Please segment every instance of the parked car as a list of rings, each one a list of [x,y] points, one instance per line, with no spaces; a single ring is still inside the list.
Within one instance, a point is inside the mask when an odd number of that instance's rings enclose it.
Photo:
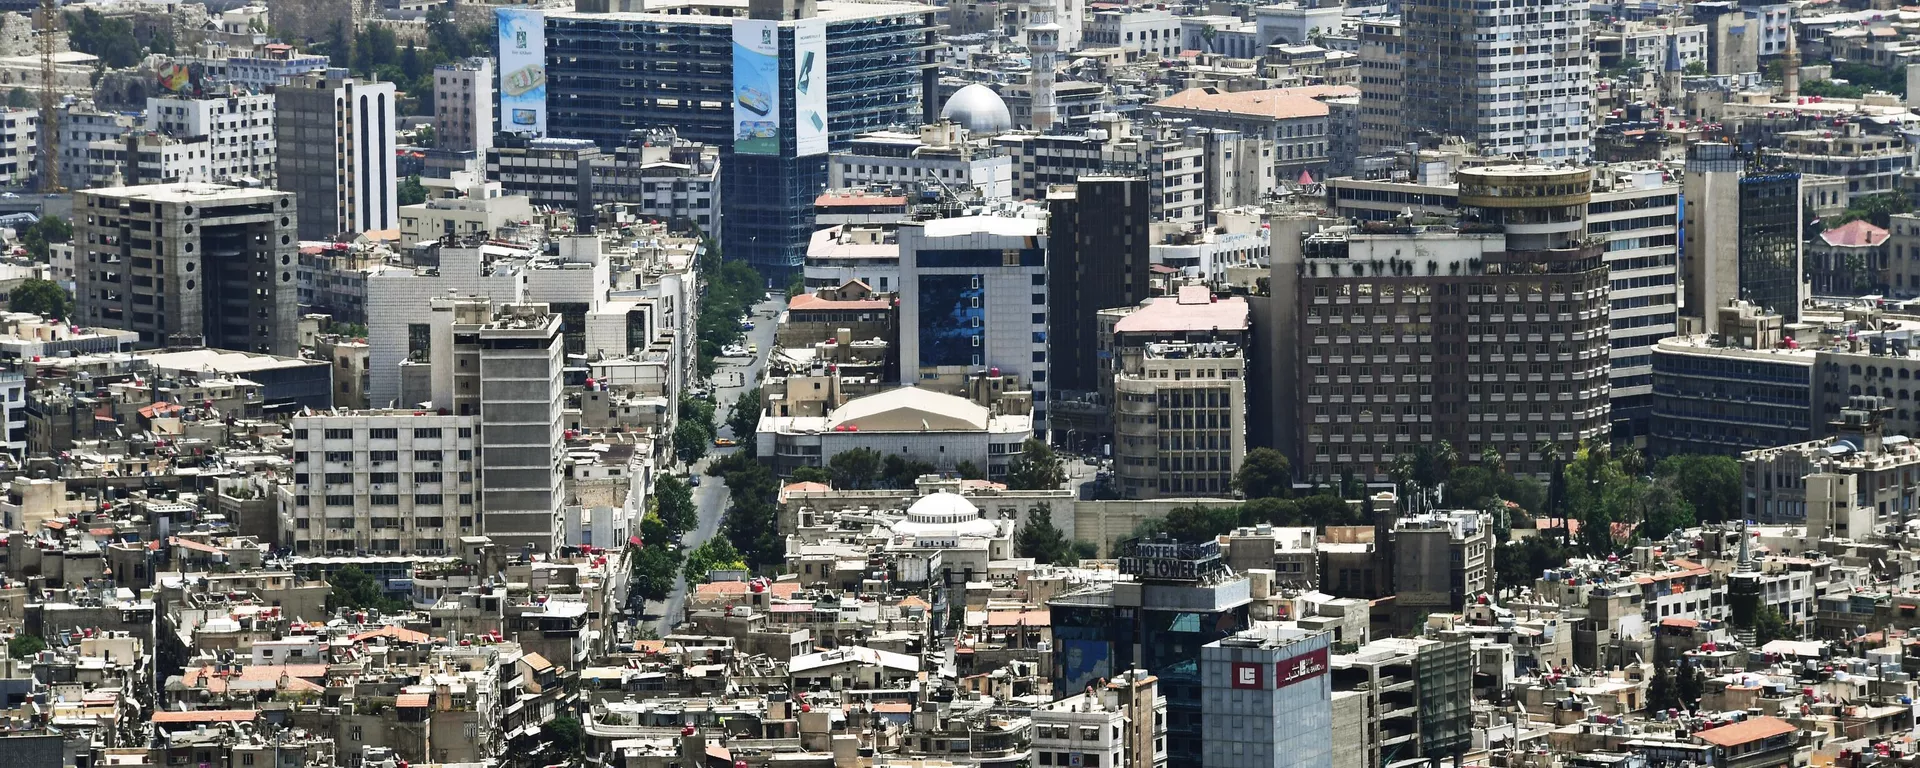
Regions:
[[[734,439],[725,437],[717,437],[713,440],[713,444],[717,447],[733,447],[737,445],[737,443]]]

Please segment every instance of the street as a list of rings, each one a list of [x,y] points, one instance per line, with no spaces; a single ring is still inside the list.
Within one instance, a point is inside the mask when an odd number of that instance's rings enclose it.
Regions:
[[[735,435],[724,423],[740,393],[755,386],[773,347],[775,318],[767,316],[768,311],[777,312],[784,308],[785,299],[758,303],[753,309],[754,330],[743,333],[742,345],[757,345],[757,353],[750,360],[739,358],[721,358],[713,378],[713,390],[717,406],[715,418],[719,435],[743,442],[753,439],[753,435]],[[740,449],[713,447],[707,457],[688,470],[689,475],[700,477],[700,485],[692,489],[698,517],[695,527],[682,537],[683,550],[688,552],[718,534],[728,499],[722,478],[704,476],[704,471],[711,459]],[[684,576],[680,576],[666,601],[648,603],[644,616],[653,618],[658,635],[665,637],[681,617],[687,588]]]

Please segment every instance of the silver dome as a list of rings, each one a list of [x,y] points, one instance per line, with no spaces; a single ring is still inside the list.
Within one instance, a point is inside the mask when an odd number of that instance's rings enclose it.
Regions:
[[[945,104],[941,113],[942,119],[955,122],[974,134],[993,134],[1013,129],[1013,121],[1008,107],[996,92],[982,84],[970,84],[955,92]]]

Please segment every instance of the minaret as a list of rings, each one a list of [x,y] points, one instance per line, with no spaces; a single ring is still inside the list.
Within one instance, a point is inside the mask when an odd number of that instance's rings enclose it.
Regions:
[[[1033,129],[1043,133],[1049,131],[1056,119],[1054,80],[1060,28],[1055,21],[1054,0],[1039,0],[1028,5],[1030,24],[1027,29],[1027,44],[1031,61],[1030,84],[1032,123]]]
[[[1793,34],[1788,34],[1788,49],[1783,57],[1783,101],[1791,103],[1799,94],[1800,62]]]
[[[1735,570],[1728,578],[1728,599],[1737,638],[1749,649],[1753,648],[1756,640],[1754,628],[1760,605],[1761,590],[1760,573],[1751,556],[1749,532],[1744,518],[1738,528],[1739,543],[1737,564]]]

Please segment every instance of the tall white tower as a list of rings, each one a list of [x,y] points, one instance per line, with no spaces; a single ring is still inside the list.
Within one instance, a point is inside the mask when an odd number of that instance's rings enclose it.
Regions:
[[[1055,69],[1059,42],[1060,28],[1055,20],[1054,0],[1038,0],[1029,4],[1029,25],[1027,29],[1027,42],[1032,68],[1030,77],[1033,129],[1044,132],[1051,128],[1056,118],[1054,85]]]

